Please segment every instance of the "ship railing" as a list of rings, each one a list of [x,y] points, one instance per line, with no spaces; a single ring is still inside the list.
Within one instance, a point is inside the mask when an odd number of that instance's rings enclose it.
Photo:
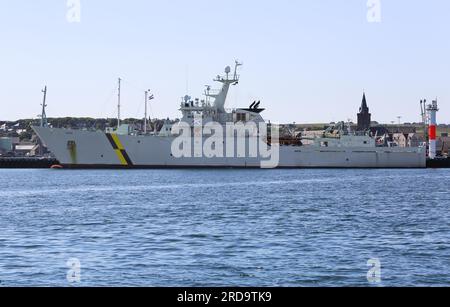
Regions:
[[[240,76],[238,73],[235,77],[235,75],[231,73],[227,76],[228,75],[220,75],[216,76],[215,81],[220,81],[224,80],[233,81],[239,81],[240,77]]]
[[[212,89],[207,93],[210,95],[216,95],[220,94],[221,90],[222,89]]]

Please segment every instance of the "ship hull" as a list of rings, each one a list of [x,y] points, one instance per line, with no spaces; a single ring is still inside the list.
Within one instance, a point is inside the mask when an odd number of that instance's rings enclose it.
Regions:
[[[45,145],[65,168],[100,169],[135,169],[158,168],[261,168],[262,158],[240,157],[236,154],[234,158],[227,158],[187,157],[177,158],[173,156],[171,148],[174,137],[119,135],[88,131],[63,129],[32,127]],[[280,146],[278,168],[426,168],[426,149],[421,147],[416,148],[384,147],[355,147],[341,148],[306,146]]]

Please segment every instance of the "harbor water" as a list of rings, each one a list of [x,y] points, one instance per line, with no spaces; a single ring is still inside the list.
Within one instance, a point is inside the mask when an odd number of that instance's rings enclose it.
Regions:
[[[450,170],[230,170],[109,170],[95,171],[43,170],[0,170],[0,286],[392,286],[450,286]],[[379,263],[378,280],[368,280],[369,263]]]

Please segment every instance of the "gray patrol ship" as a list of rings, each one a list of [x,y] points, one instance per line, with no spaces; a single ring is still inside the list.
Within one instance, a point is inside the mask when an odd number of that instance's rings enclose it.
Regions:
[[[205,92],[205,100],[200,100],[185,96],[181,103],[180,110],[182,114],[182,120],[174,125],[167,121],[160,132],[132,131],[128,125],[120,125],[120,87],[119,85],[118,126],[115,130],[95,131],[54,128],[44,125],[33,128],[43,143],[54,155],[64,168],[200,168],[207,167],[252,168],[426,168],[426,146],[405,148],[377,143],[377,137],[369,134],[353,131],[343,123],[330,128],[318,137],[308,138],[300,136],[287,141],[271,134],[276,125],[270,124],[268,129],[264,128],[265,121],[261,115],[264,111],[258,102],[254,102],[250,107],[231,110],[224,108],[230,88],[239,84],[238,68],[241,64],[237,62],[233,72],[227,66],[224,76],[218,76],[213,80],[222,84],[221,90],[214,91],[208,86]],[[233,132],[233,137],[225,136],[225,131],[229,131],[229,127],[246,127],[244,134]],[[181,126],[190,128],[190,133],[183,139],[176,133],[181,131]],[[212,123],[222,126],[222,131],[211,137],[213,127]],[[259,139],[259,147],[252,143],[252,138]],[[206,153],[201,150],[205,147],[210,148],[212,153]],[[245,144],[240,149],[240,142]]]

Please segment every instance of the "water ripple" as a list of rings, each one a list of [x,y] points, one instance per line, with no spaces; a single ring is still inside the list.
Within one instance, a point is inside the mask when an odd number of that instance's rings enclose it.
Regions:
[[[5,286],[69,286],[66,277],[69,268],[66,263],[72,257],[81,261],[81,285],[124,286],[367,286],[367,260],[378,257],[382,264],[382,286],[419,285],[449,285],[450,275],[450,199],[447,186],[450,176],[450,171],[444,170],[176,170],[114,171],[0,170],[3,179],[0,185],[0,285]]]

